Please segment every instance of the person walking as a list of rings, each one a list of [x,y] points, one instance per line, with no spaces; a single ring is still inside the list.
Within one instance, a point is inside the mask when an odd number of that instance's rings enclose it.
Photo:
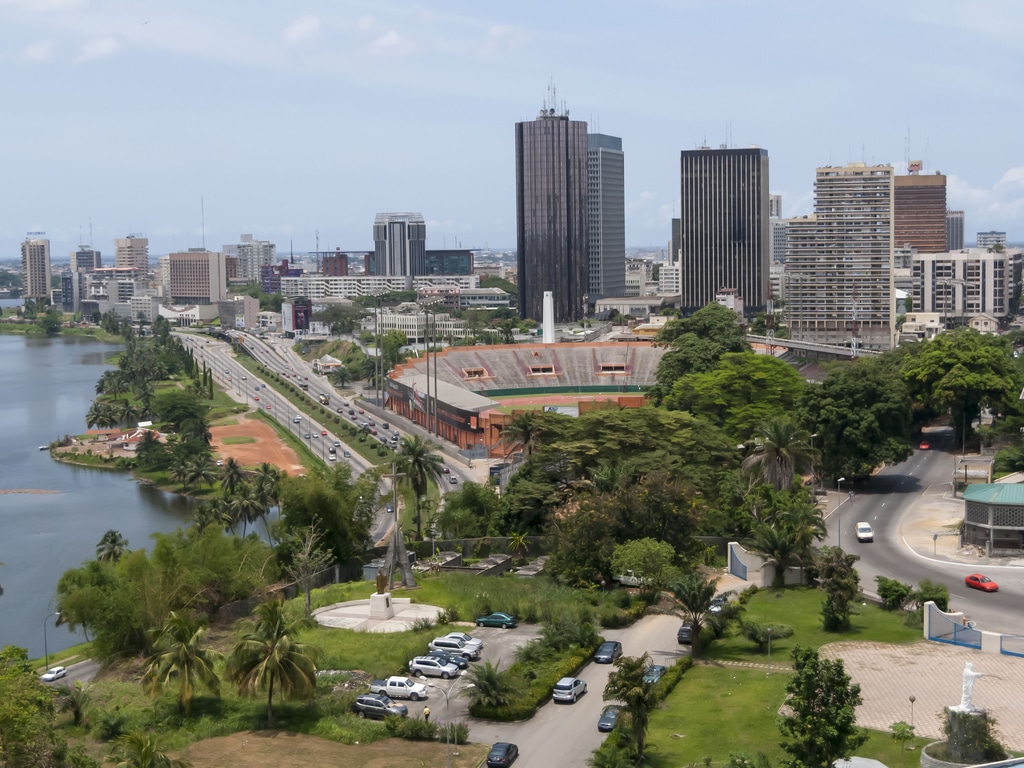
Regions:
[[[429,723],[430,712],[430,708],[428,706],[424,708],[423,712],[424,722]]]

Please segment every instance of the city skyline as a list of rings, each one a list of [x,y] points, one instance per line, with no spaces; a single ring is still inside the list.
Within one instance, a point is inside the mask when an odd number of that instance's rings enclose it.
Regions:
[[[1010,241],[1024,240],[1024,163],[1016,152],[1014,91],[1022,66],[1011,56],[977,56],[975,52],[1008,49],[1024,30],[1024,9],[1005,2],[970,8],[953,2],[864,3],[836,8],[798,1],[774,6],[748,4],[741,13],[707,4],[647,2],[627,6],[609,3],[585,15],[528,1],[511,9],[450,2],[428,4],[309,2],[293,10],[183,1],[168,7],[113,0],[100,6],[85,0],[4,0],[0,15],[11,101],[26,106],[5,122],[8,139],[0,153],[10,194],[0,226],[0,260],[16,259],[27,232],[45,231],[57,262],[83,243],[112,254],[114,240],[136,232],[148,237],[152,256],[233,242],[243,232],[277,244],[279,254],[320,250],[369,250],[377,211],[422,210],[432,248],[515,248],[515,163],[510,141],[515,123],[533,118],[553,80],[561,103],[594,131],[621,137],[629,155],[625,186],[627,246],[665,248],[678,207],[678,152],[703,146],[764,147],[772,157],[771,193],[782,194],[786,217],[812,211],[815,168],[851,162],[890,163],[902,174],[907,159],[924,159],[924,172],[948,175],[948,207],[966,211],[966,231],[1007,230]],[[405,120],[394,112],[399,87]],[[691,30],[684,48],[677,44],[682,29]],[[868,111],[850,108],[872,98]],[[850,45],[836,46],[836,29]]]

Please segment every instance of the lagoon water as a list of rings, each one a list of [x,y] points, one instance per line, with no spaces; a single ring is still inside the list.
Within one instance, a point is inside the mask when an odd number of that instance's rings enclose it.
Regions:
[[[13,644],[28,648],[32,657],[44,656],[44,621],[49,654],[81,641],[81,635],[73,635],[63,626],[54,628],[55,589],[62,572],[94,557],[96,544],[108,529],[120,530],[132,549],[149,548],[151,533],[169,531],[187,524],[189,511],[186,499],[137,484],[127,473],[67,466],[56,462],[37,448],[64,435],[85,432],[85,415],[95,395],[95,384],[119,346],[94,341],[70,338],[42,339],[0,335],[0,491],[53,491],[57,493],[0,493],[0,582],[5,592],[0,598],[0,646]]]

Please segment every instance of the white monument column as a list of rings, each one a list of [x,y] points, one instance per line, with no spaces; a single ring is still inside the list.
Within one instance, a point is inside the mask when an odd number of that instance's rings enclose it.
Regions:
[[[542,307],[543,311],[542,324],[542,342],[545,344],[554,344],[554,321],[553,317],[554,313],[553,292],[546,290],[543,294],[543,302]]]

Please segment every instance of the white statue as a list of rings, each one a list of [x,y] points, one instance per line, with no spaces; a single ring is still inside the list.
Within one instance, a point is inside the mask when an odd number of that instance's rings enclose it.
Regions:
[[[981,709],[972,704],[972,694],[976,679],[986,675],[983,673],[973,671],[973,663],[967,662],[963,673],[962,696],[961,701],[959,705],[950,708],[951,711],[965,713],[981,712]]]

